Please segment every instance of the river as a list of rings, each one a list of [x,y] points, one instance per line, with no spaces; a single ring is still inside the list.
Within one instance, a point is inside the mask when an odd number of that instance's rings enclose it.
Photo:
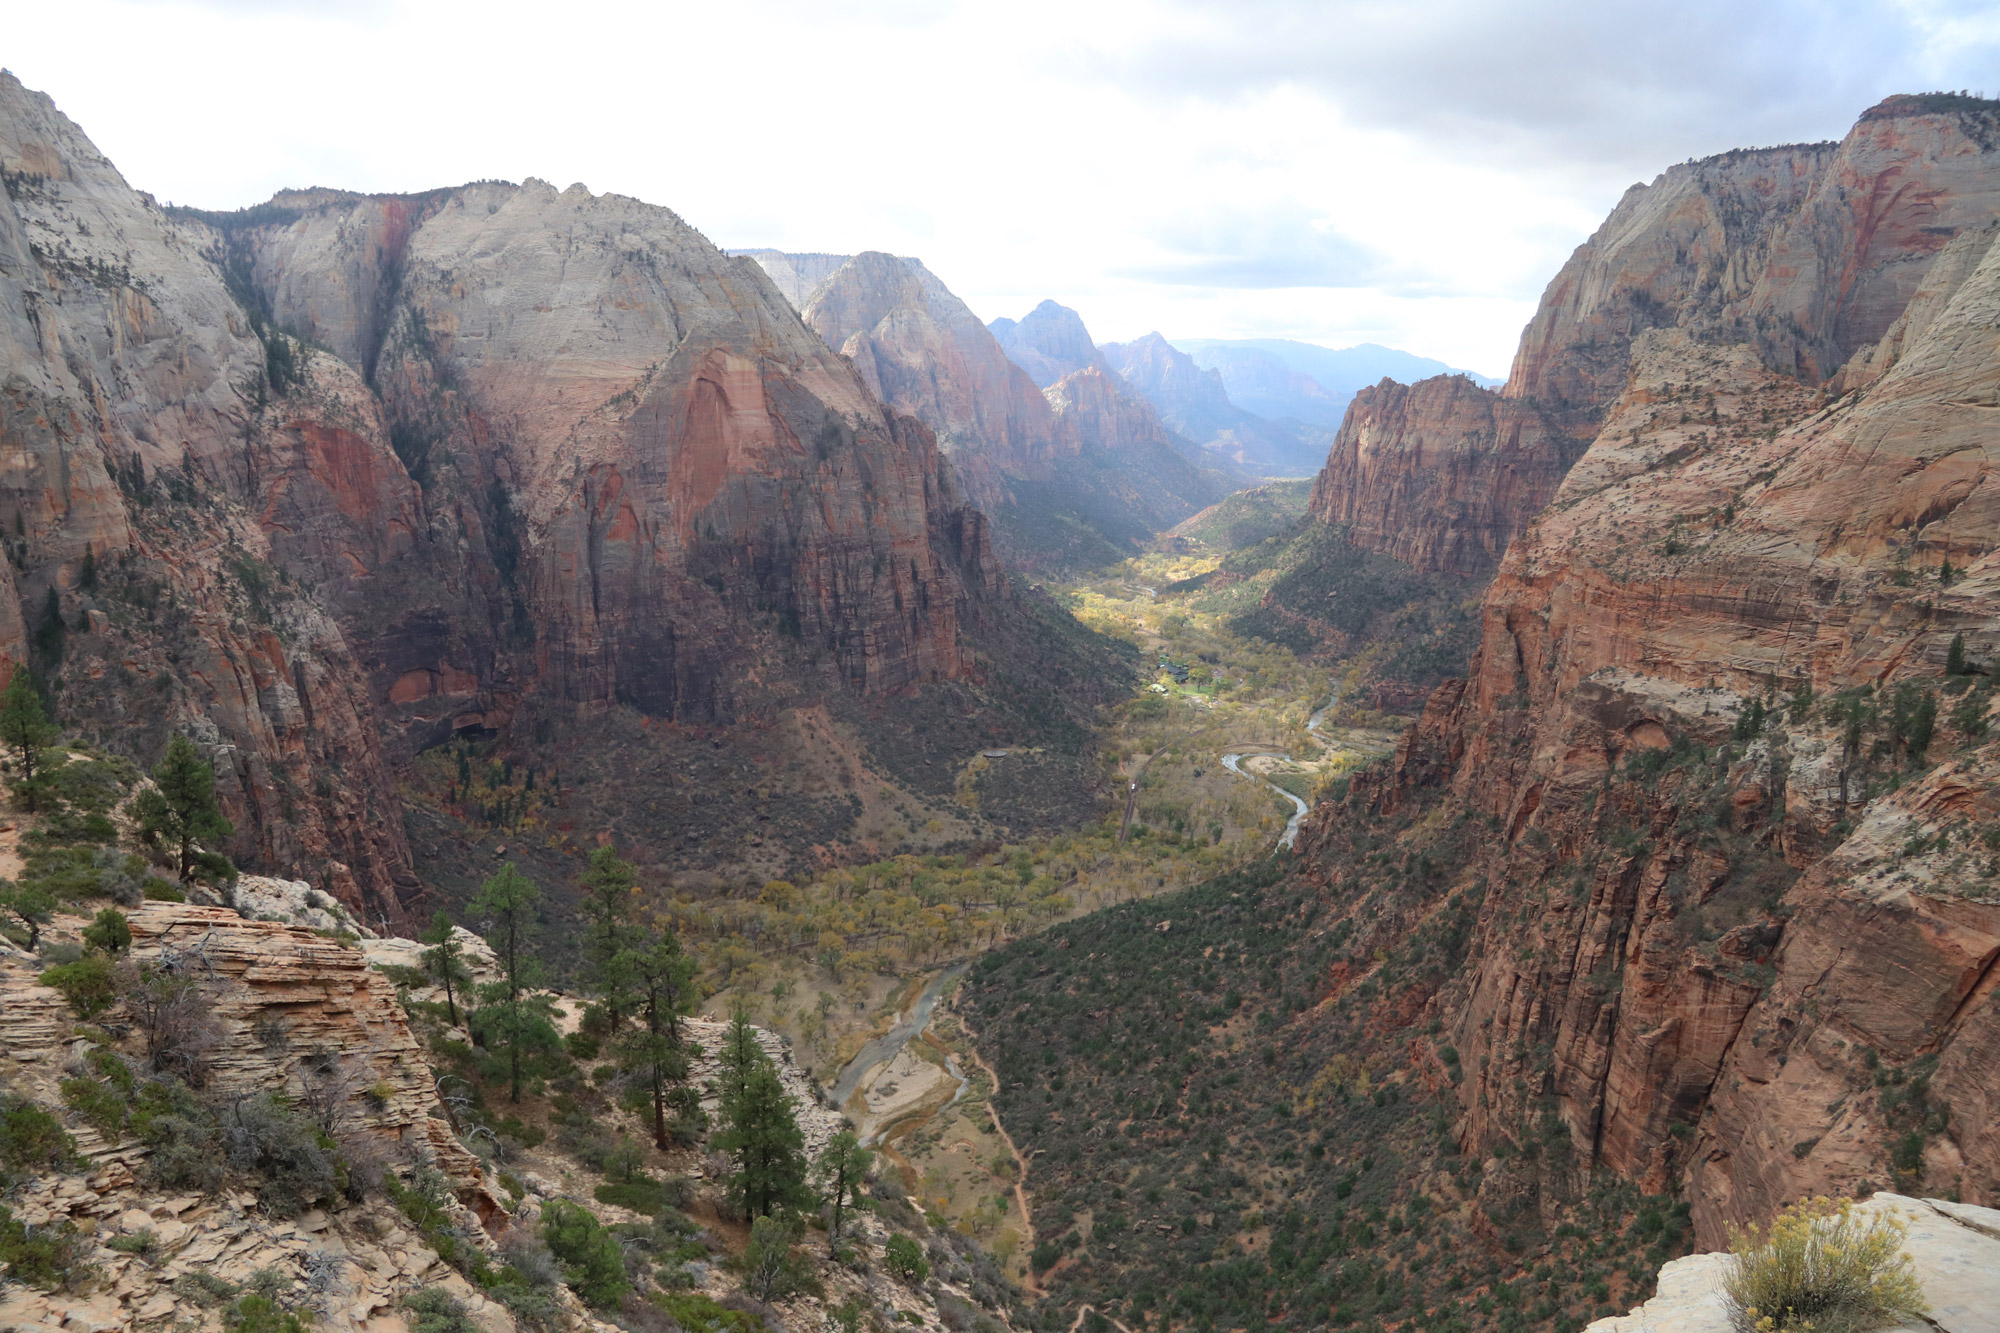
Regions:
[[[942,971],[928,983],[908,1011],[900,1015],[888,1031],[866,1043],[840,1072],[833,1085],[831,1096],[834,1105],[844,1108],[870,1070],[893,1060],[911,1040],[921,1035],[930,1022],[937,1003],[944,989],[966,970],[967,964],[960,963]],[[949,1073],[958,1083],[953,1103],[965,1094],[967,1082],[954,1057],[948,1061]]]

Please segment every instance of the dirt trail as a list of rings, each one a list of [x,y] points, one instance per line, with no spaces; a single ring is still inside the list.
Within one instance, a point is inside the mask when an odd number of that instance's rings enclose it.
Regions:
[[[1036,1237],[1025,1187],[1028,1162],[1002,1123],[995,1104],[1002,1086],[997,1073],[985,1060],[977,1048],[977,1035],[961,1014],[957,1019],[967,1035],[966,1054],[971,1063],[991,1080],[994,1094],[986,1099],[986,1106],[996,1134],[1007,1148],[1016,1164],[1018,1175],[1011,1192],[1020,1211],[1024,1238],[1023,1248],[1028,1258],[1024,1265],[1024,1287],[1029,1295],[1039,1297],[1045,1294],[1035,1278],[1032,1258]]]
[[[1087,1316],[1096,1311],[1093,1306],[1086,1304],[1080,1308],[1067,1333],[1078,1333],[1082,1326]],[[1123,1333],[1132,1333],[1131,1329],[1118,1319],[1110,1316],[1106,1316],[1110,1323]]]

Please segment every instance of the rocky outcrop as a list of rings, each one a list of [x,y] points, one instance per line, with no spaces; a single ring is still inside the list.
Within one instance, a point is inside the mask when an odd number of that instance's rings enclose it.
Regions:
[[[1097,564],[1116,557],[1224,495],[1237,478],[1213,471],[1230,465],[1171,434],[1144,400],[1125,391],[1107,368],[1076,313],[1047,301],[1020,324],[997,320],[993,326],[1015,337],[1012,353],[919,261],[869,251],[829,267],[832,257],[749,252],[781,284],[825,272],[801,303],[805,319],[882,400],[930,425],[974,499],[995,518],[1001,550],[1016,565]],[[1041,390],[1024,365],[1052,377]]]
[[[1343,525],[1353,543],[1427,571],[1475,576],[1489,575],[1523,524],[1547,504],[1578,452],[1562,434],[1548,430],[1538,409],[1520,400],[1503,398],[1463,376],[1439,376],[1408,387],[1390,380],[1360,391],[1353,401],[1313,489],[1310,512],[1323,523]]]
[[[1853,1207],[1854,1216],[1864,1221],[1883,1213],[1906,1226],[1903,1249],[1931,1312],[1923,1326],[1951,1333],[2000,1333],[2000,1212],[1938,1199],[1916,1199],[1883,1192]],[[1660,1270],[1657,1294],[1629,1314],[1596,1320],[1584,1333],[1733,1333],[1732,1312],[1722,1288],[1735,1260],[1726,1253],[1704,1253],[1673,1260]]]
[[[1314,442],[1232,404],[1219,371],[1201,369],[1194,360],[1155,332],[1127,344],[1105,344],[1100,350],[1109,366],[1153,406],[1170,429],[1255,476],[1307,476],[1322,464],[1324,455]]]
[[[12,533],[0,585],[0,668],[28,664],[59,680],[63,722],[150,763],[172,730],[192,733],[215,759],[238,860],[294,866],[372,919],[400,920],[417,889],[391,767],[455,734],[504,735],[519,715],[585,717],[619,707],[672,722],[726,722],[830,689],[880,697],[970,675],[965,633],[1003,595],[985,524],[925,426],[885,408],[861,375],[803,324],[759,265],[723,255],[666,209],[582,190],[488,183],[404,197],[292,191],[241,214],[168,213],[135,192],[49,100],[0,79],[0,354],[8,374],[0,390],[0,508]]]
[[[1926,213],[1952,234],[1908,243],[1892,263],[1858,240],[1838,271],[1857,294],[1924,269],[1898,313],[1787,288],[1821,322],[1798,321],[1801,359],[1869,333],[1896,345],[1893,359],[1855,346],[1857,390],[1834,396],[1804,359],[1775,368],[1763,324],[1696,302],[1686,327],[1632,329],[1606,295],[1634,245],[1643,199],[1629,196],[1585,263],[1551,289],[1573,314],[1531,325],[1508,396],[1536,389],[1558,430],[1617,379],[1594,439],[1545,509],[1517,533],[1484,600],[1484,637],[1468,681],[1438,690],[1383,785],[1358,784],[1377,808],[1396,809],[1438,790],[1496,830],[1498,842],[1473,858],[1485,882],[1482,920],[1463,989],[1441,1002],[1465,1065],[1461,1139],[1476,1150],[1525,1141],[1553,1114],[1579,1168],[1608,1168],[1655,1190],[1680,1181],[1705,1242],[1804,1193],[1848,1193],[1891,1182],[1989,1203],[2000,1197],[1994,998],[2000,929],[1985,838],[2000,842],[1999,770],[1980,676],[1943,676],[1954,638],[1986,672],[2000,643],[2000,500],[1990,416],[2000,396],[2000,268],[1986,183],[2000,178],[2000,161],[1972,132],[2000,109],[1898,112],[1892,102],[1836,149],[1785,150],[1676,169],[1680,182],[1733,180],[1752,198],[1797,201],[1785,226],[1719,211],[1745,246],[1710,253],[1701,272],[1730,274],[1746,311],[1781,285],[1750,261],[1821,234],[1835,195],[1852,203],[1854,164],[1873,163],[1878,199],[1930,192]],[[1672,213],[1704,235],[1717,191],[1685,189]],[[1626,364],[1617,378],[1596,362],[1614,346]]]
[[[1997,210],[1991,150],[2000,116],[1974,99],[1892,98],[1869,112],[1843,142],[1733,152],[1671,168],[1648,186],[1634,186],[1551,282],[1523,335],[1507,384],[1495,395],[1480,394],[1455,381],[1423,381],[1403,394],[1364,393],[1351,408],[1316,494],[1315,510],[1325,521],[1355,523],[1356,541],[1392,540],[1421,557],[1464,562],[1464,544],[1440,538],[1462,516],[1480,531],[1471,544],[1487,551],[1487,566],[1553,494],[1553,485],[1599,433],[1630,378],[1635,343],[1650,330],[1683,329],[1701,344],[1751,346],[1760,362],[1812,386],[1853,364],[1857,375],[1918,293],[1938,256],[1961,231],[1987,226]],[[1442,446],[1462,484],[1439,485],[1424,475]],[[1385,453],[1373,467],[1361,461],[1365,444]],[[1478,514],[1464,511],[1466,499],[1490,493]],[[1489,413],[1492,424],[1467,428]]]
[[[852,360],[869,388],[886,403],[929,424],[982,505],[990,508],[1007,501],[1006,477],[1050,477],[1057,450],[1053,409],[1024,371],[1009,360],[978,318],[919,262],[870,251],[854,257],[824,278],[808,297],[803,319],[833,347]]]

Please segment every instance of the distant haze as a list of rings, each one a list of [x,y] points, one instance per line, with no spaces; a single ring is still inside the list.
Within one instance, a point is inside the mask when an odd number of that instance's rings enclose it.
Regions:
[[[1175,347],[1190,354],[1198,366],[1220,372],[1232,403],[1265,417],[1296,420],[1330,428],[1337,427],[1348,403],[1357,391],[1387,377],[1407,384],[1442,374],[1465,374],[1486,387],[1496,387],[1503,379],[1449,366],[1442,361],[1371,343],[1336,349],[1290,339],[1196,339],[1170,339]]]

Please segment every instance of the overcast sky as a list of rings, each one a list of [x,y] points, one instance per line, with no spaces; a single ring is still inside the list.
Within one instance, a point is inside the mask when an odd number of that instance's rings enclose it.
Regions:
[[[1735,147],[1840,137],[1862,109],[1891,92],[2000,85],[2000,5],[1991,0],[1551,0],[1511,5],[1477,0],[981,0],[965,4],[869,0],[573,0],[537,3],[368,0],[7,0],[1,61],[80,123],[136,187],[177,203],[237,208],[294,185],[407,191],[487,177],[575,182],[671,206],[718,244],[845,252],[871,248],[919,256],[984,318],[1021,314],[1046,296],[1078,308],[1100,342],[1161,330],[1173,337],[1289,336],[1336,346],[1376,341],[1499,375],[1543,285],[1627,187],[1678,161]]]

